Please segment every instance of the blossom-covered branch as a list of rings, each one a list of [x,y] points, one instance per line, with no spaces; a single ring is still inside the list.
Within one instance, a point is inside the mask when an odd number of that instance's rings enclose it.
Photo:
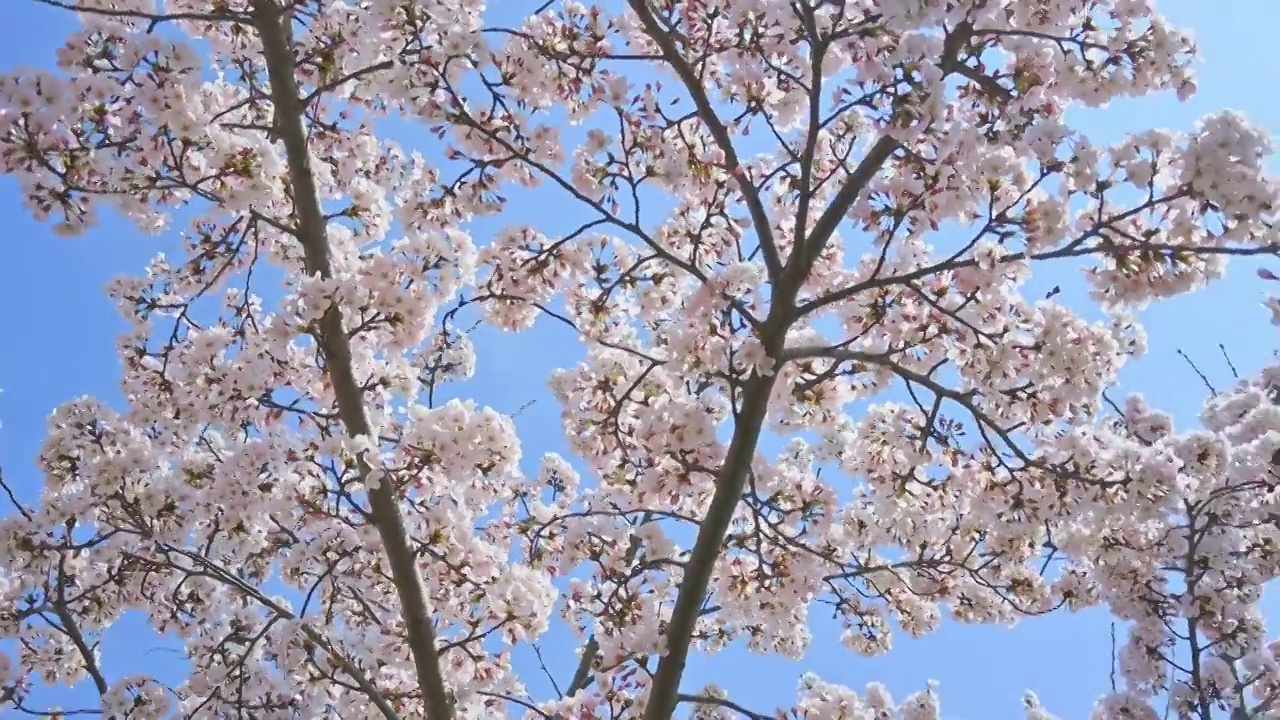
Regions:
[[[806,674],[795,696],[758,709],[718,687],[687,688],[688,662],[740,642],[753,651],[801,659],[813,641],[811,612],[831,613],[849,650],[872,657],[889,651],[895,633],[924,636],[945,622],[996,623],[1099,605],[1131,625],[1115,690],[1097,703],[1096,720],[1154,718],[1165,699],[1182,718],[1273,718],[1280,709],[1280,648],[1268,642],[1257,598],[1279,571],[1276,456],[1280,448],[1275,366],[1206,402],[1201,428],[1181,432],[1139,397],[1110,412],[1103,395],[1147,345],[1137,309],[1220,280],[1230,260],[1280,254],[1270,139],[1236,112],[1207,116],[1189,134],[1151,129],[1103,145],[1066,122],[1068,108],[1160,92],[1193,94],[1194,44],[1141,1],[764,2],[747,0],[548,2],[527,13],[470,0],[346,3],[323,0],[116,1],[42,2],[78,11],[83,24],[57,52],[57,69],[20,69],[0,79],[0,168],[18,182],[30,212],[67,236],[92,230],[104,210],[179,244],[107,290],[130,327],[120,340],[122,406],[79,397],[53,412],[38,463],[44,495],[0,520],[0,652],[0,701],[22,712],[43,713],[41,685],[66,689],[87,678],[102,713],[124,717],[500,717],[670,720],[681,707],[701,718],[937,718],[944,690],[931,686],[898,701],[876,683],[859,693]],[[466,398],[476,367],[475,327],[521,332],[535,327],[580,351],[548,376],[571,453],[527,460],[512,417]],[[189,663],[178,683],[103,669],[97,650],[105,630],[137,610]],[[556,694],[536,697],[513,658],[530,646]],[[544,658],[538,639],[555,628],[582,638],[577,657]],[[1031,290],[1045,273],[1086,293]],[[1028,694],[1028,720],[1051,716]]]

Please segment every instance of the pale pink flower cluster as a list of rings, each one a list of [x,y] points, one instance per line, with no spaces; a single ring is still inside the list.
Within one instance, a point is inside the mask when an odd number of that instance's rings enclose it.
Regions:
[[[696,717],[936,720],[942,691],[932,686],[898,701],[877,683],[860,693],[805,674],[796,697],[746,710],[723,689],[681,687],[686,660],[740,643],[754,652],[801,659],[815,642],[810,610],[834,611],[845,647],[868,657],[891,651],[895,635],[926,636],[945,622],[1005,623],[1055,610],[1102,606],[1133,626],[1118,659],[1123,684],[1096,705],[1097,720],[1154,718],[1166,696],[1180,718],[1271,718],[1280,710],[1280,652],[1267,639],[1258,597],[1279,571],[1280,365],[1207,401],[1199,429],[1174,432],[1172,421],[1136,397],[1110,413],[1108,389],[1148,342],[1135,310],[1221,279],[1232,256],[1274,256],[1280,248],[1270,138],[1235,112],[1208,116],[1188,135],[1153,129],[1104,146],[1064,121],[1068,108],[1163,91],[1193,93],[1194,44],[1143,0],[553,2],[524,15],[476,0],[350,3],[260,0],[153,2],[81,2],[83,24],[57,52],[57,70],[23,68],[0,78],[0,169],[17,181],[30,212],[69,236],[93,229],[104,208],[179,243],[107,290],[131,329],[120,338],[122,408],[80,397],[54,411],[39,459],[43,498],[0,519],[0,640],[0,704],[30,711],[39,685],[95,687],[103,712],[121,717],[320,717],[334,707],[355,718],[501,717],[668,720],[688,705]],[[548,378],[571,455],[527,459],[512,416],[458,396],[477,368],[475,325],[522,332],[537,324],[583,350]],[[192,669],[180,686],[104,670],[94,644],[127,612],[178,638]],[[583,650],[555,698],[532,696],[522,655],[555,625],[582,638]],[[1031,292],[1032,280],[1078,263],[1096,309]],[[563,203],[523,217],[516,193]],[[1030,693],[1023,704],[1028,720],[1052,718]],[[390,139],[406,123],[418,150]],[[765,452],[762,433],[782,436],[781,451]]]

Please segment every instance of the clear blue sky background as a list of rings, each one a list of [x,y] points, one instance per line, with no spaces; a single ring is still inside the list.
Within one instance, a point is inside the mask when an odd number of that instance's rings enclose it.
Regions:
[[[80,394],[93,394],[118,404],[115,337],[123,327],[101,290],[113,275],[138,272],[165,240],[143,237],[110,216],[90,236],[71,241],[59,239],[27,215],[10,178],[0,181],[0,216],[5,228],[0,263],[0,466],[26,499],[37,497],[42,481],[31,462],[42,441],[44,420],[56,405]],[[1047,706],[1065,718],[1085,718],[1094,699],[1106,689],[1109,660],[1108,622],[1101,612],[1029,620],[1014,629],[947,626],[924,641],[899,640],[888,657],[864,660],[840,649],[836,630],[819,629],[811,656],[803,665],[733,652],[694,665],[688,687],[713,678],[731,688],[742,704],[763,712],[792,701],[796,677],[806,668],[858,688],[869,680],[884,680],[897,694],[913,691],[930,678],[940,680],[944,712],[948,718],[1014,718],[1023,689],[1036,688]],[[1154,125],[1188,131],[1198,116],[1227,107],[1245,111],[1253,120],[1280,135],[1280,104],[1269,69],[1274,64],[1275,28],[1280,27],[1280,3],[1275,0],[1165,0],[1164,11],[1180,25],[1196,30],[1203,54],[1199,96],[1183,105],[1168,97],[1133,101],[1078,115],[1079,123],[1102,140]],[[1226,384],[1230,377],[1217,348],[1225,344],[1242,373],[1257,369],[1277,346],[1260,303],[1265,288],[1242,262],[1225,279],[1208,290],[1161,305],[1144,315],[1151,335],[1150,355],[1124,373],[1125,388],[1142,391],[1185,423],[1192,423],[1205,390],[1176,352],[1183,347],[1214,378]],[[564,332],[546,328],[519,337],[482,334],[479,376],[467,389],[478,401],[509,413],[531,400],[539,400],[517,419],[528,460],[548,451],[564,449],[557,410],[544,389],[548,370],[579,358],[579,349]],[[71,22],[68,15],[21,0],[0,0],[0,72],[22,65],[47,67]],[[115,674],[144,669],[162,669],[168,654],[151,652],[158,644],[131,624],[128,632],[113,632],[105,652]],[[572,671],[572,641],[554,636],[544,647],[551,666],[563,680]],[[522,203],[519,220],[539,224],[535,209],[549,219],[573,208],[545,204],[540,193],[538,203]],[[1049,274],[1036,283],[1048,287],[1066,279]],[[521,662],[536,689],[536,664]],[[1280,606],[1269,600],[1272,618]],[[44,695],[55,703],[71,699]]]

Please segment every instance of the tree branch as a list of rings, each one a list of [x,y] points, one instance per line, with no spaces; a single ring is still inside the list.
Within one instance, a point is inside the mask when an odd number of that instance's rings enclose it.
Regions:
[[[895,138],[886,134],[879,138],[838,191],[826,209],[820,216],[803,243],[797,245],[788,261],[787,274],[798,287],[808,275],[813,264],[833,235],[836,229],[871,180],[881,169],[890,156],[901,146]]]
[[[295,62],[284,15],[274,0],[255,0],[254,20],[262,39],[276,121],[276,129],[285,148],[289,177],[293,190],[299,240],[303,248],[307,273],[327,279],[333,276],[326,227],[312,170],[300,94],[295,75]],[[392,484],[385,481],[367,489],[374,522],[386,554],[397,593],[427,717],[431,720],[451,720],[453,709],[442,674],[432,615],[424,584]],[[326,371],[334,390],[339,417],[350,437],[373,436],[364,405],[364,395],[354,376],[350,346],[338,306],[331,304],[321,319],[315,339],[326,361]],[[360,476],[368,488],[372,469],[363,457],[357,459]]]
[[[751,720],[773,720],[777,717],[751,711],[741,705],[730,700],[702,695],[679,694],[678,698],[679,702],[692,704],[713,706],[726,709],[739,714]]]
[[[898,140],[886,133],[879,138],[838,191],[826,209],[819,218],[803,244],[799,244],[793,251],[787,265],[787,280],[798,287],[808,275],[814,263],[832,237],[835,231],[871,180],[882,168],[889,158],[901,145]],[[957,71],[959,54],[973,34],[973,25],[967,21],[961,23],[947,35],[939,65],[945,76]]]
[[[566,693],[567,698],[586,688],[591,678],[590,672],[593,664],[599,652],[599,643],[593,634],[584,646],[580,661]]]
[[[661,49],[665,60],[674,70],[689,93],[697,109],[699,118],[705,123],[717,146],[725,155],[726,168],[735,179],[752,219],[770,279],[775,282],[781,277],[782,265],[770,222],[759,193],[745,173],[727,128],[717,114],[701,81],[687,61],[683,58],[667,31],[659,24],[644,0],[628,0],[630,6],[640,19],[648,35]]]
[[[63,631],[74,645],[82,657],[84,668],[92,680],[99,696],[105,696],[109,690],[109,684],[106,680],[95,657],[93,649],[85,639],[75,619],[68,608],[65,591],[67,578],[65,572],[66,556],[60,553],[57,567],[55,597],[51,599],[50,605],[61,623]]]
[[[57,0],[33,0],[39,4],[94,15],[124,19],[145,20],[149,22],[147,33],[152,32],[160,23],[176,21],[231,22],[248,24],[249,17],[227,11],[215,13],[188,12],[172,13],[153,13],[86,6],[80,3]]]
[[[742,385],[742,408],[735,418],[733,437],[716,480],[716,489],[692,549],[665,635],[666,649],[657,666],[643,720],[670,720],[678,703],[678,692],[692,642],[692,636],[724,539],[747,478],[767,412],[776,374],[762,375],[754,374]],[[815,260],[859,195],[900,144],[887,134],[876,143],[836,195],[803,245],[795,247],[776,285],[769,313],[758,334],[770,358],[778,357],[788,329],[795,316],[794,301]],[[972,32],[972,25],[963,22],[945,41],[942,68],[948,73]],[[658,44],[674,48],[641,0],[628,0]]]
[[[373,683],[368,676],[330,641],[320,633],[309,623],[302,622],[301,629],[303,636],[327,652],[354,681],[359,688],[379,710],[386,720],[400,720],[399,715],[386,697]],[[236,588],[281,618],[288,620],[300,619],[297,615],[262,593],[260,589],[248,584],[226,569],[203,555],[174,546],[165,544],[162,549],[185,557],[222,581]]]
[[[570,697],[586,688],[592,680],[591,671],[594,663],[599,653],[599,644],[594,633],[588,639],[583,649],[579,662],[567,691],[565,695]],[[634,562],[641,548],[641,544],[638,538],[633,537],[626,556],[626,562],[629,564]]]
[[[814,194],[812,170],[820,133],[822,129],[822,64],[828,45],[821,40],[812,8],[798,4],[794,11],[801,15],[809,37],[810,71],[810,86],[807,97],[808,107],[808,122],[803,149],[799,162],[800,181],[793,241],[793,249],[802,247]]]
[[[673,716],[678,702],[678,692],[692,642],[692,636],[723,541],[742,493],[765,419],[776,376],[772,373],[766,376],[752,375],[742,388],[742,408],[736,418],[733,436],[723,465],[716,478],[716,488],[686,566],[666,633],[666,652],[659,660],[643,720],[667,720]]]

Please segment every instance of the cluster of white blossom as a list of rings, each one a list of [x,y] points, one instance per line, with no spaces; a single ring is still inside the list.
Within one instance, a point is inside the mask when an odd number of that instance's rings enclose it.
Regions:
[[[1138,398],[1108,416],[1103,395],[1147,338],[1132,311],[1220,279],[1229,256],[1276,255],[1280,185],[1265,172],[1271,140],[1234,112],[1209,116],[1189,135],[1153,130],[1104,146],[1064,122],[1068,108],[1163,91],[1192,94],[1194,45],[1143,0],[692,1],[552,2],[521,18],[477,0],[382,2],[223,0],[81,0],[81,26],[58,51],[58,70],[22,68],[0,77],[0,170],[17,180],[30,211],[68,235],[85,232],[108,207],[148,232],[180,235],[182,249],[108,288],[131,329],[119,340],[124,408],[81,397],[54,412],[40,457],[44,497],[0,518],[0,638],[18,642],[0,657],[0,703],[31,712],[35,686],[90,682],[110,717],[423,717],[500,717],[669,720],[685,704],[700,717],[936,720],[940,694],[933,686],[898,702],[875,683],[860,694],[806,674],[797,699],[750,711],[713,686],[691,696],[680,687],[689,656],[741,642],[755,652],[804,657],[815,602],[834,608],[847,647],[865,656],[889,652],[895,632],[924,636],[944,622],[1000,623],[1061,608],[1101,605],[1134,627],[1120,656],[1124,688],[1098,702],[1095,720],[1154,719],[1166,695],[1180,718],[1276,718],[1280,712],[1280,648],[1266,643],[1260,589],[1280,572],[1279,365],[1206,403],[1202,429],[1180,432]],[[445,392],[476,371],[476,349],[460,317],[516,332],[549,318],[582,346],[581,359],[549,377],[573,456],[526,461],[512,418]],[[182,639],[191,672],[176,688],[139,674],[108,683],[95,644],[130,610]],[[556,700],[532,697],[513,665],[513,650],[538,640],[556,622],[585,638],[577,673]],[[1030,278],[1074,258],[1105,317],[1027,294]],[[582,217],[515,217],[508,196],[535,186],[574,202]],[[414,152],[385,137],[386,120],[418,123],[431,148]],[[759,448],[765,431],[789,438],[776,456]],[[491,237],[471,237],[479,219],[502,227]],[[1051,718],[1028,694],[1028,720]]]

